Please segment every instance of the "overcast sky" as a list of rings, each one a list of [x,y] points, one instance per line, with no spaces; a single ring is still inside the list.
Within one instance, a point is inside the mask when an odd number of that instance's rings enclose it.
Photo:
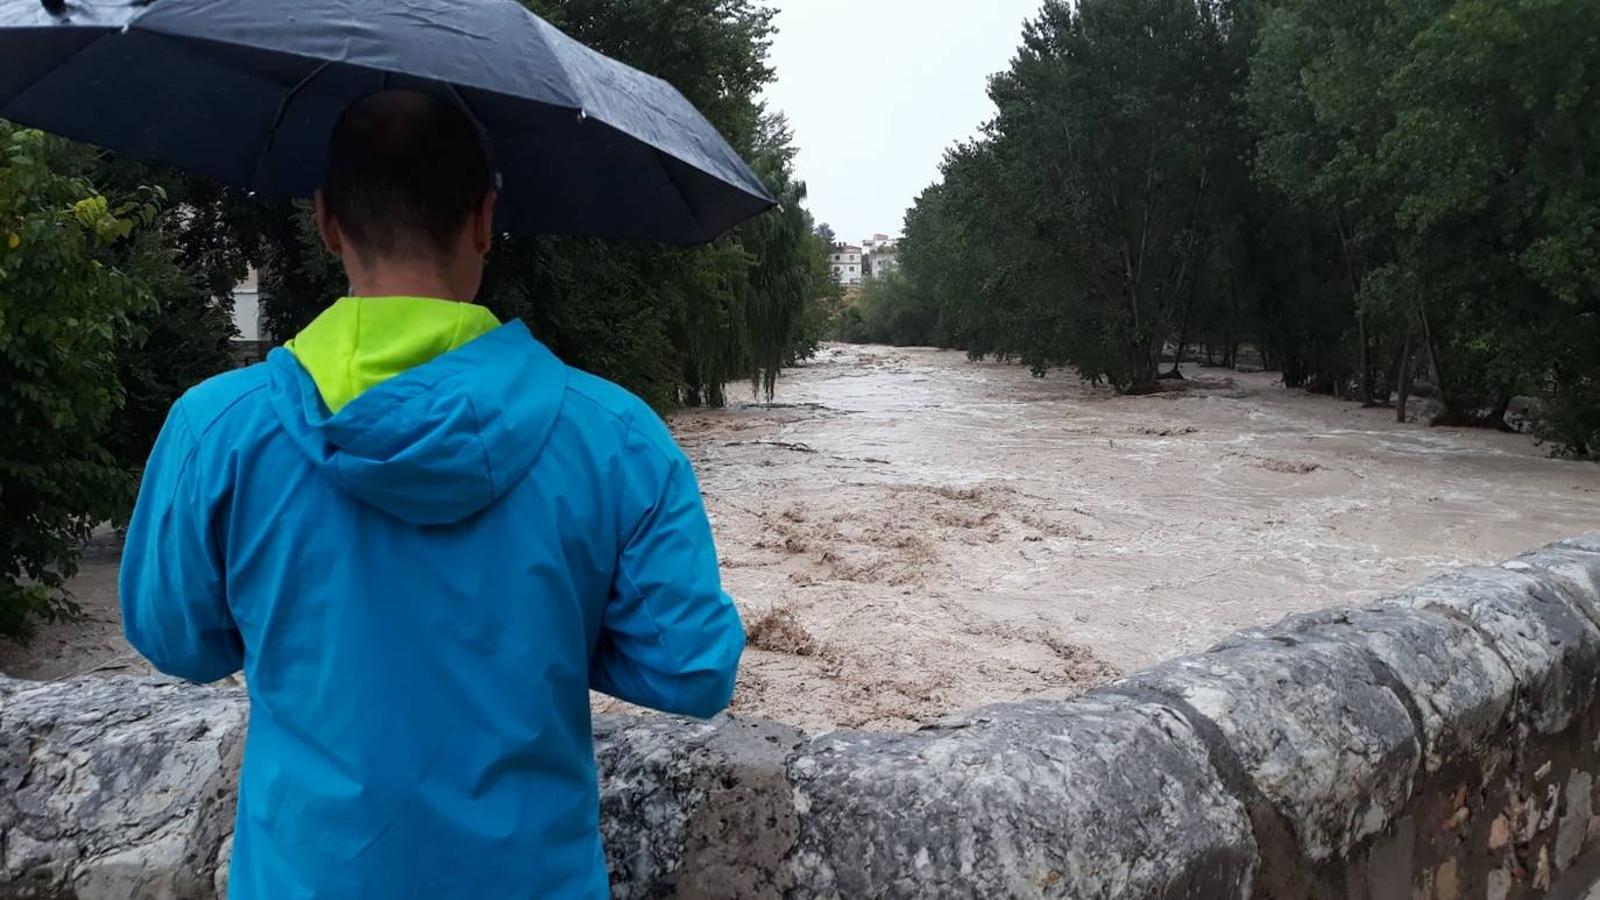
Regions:
[[[800,148],[796,168],[810,190],[809,207],[818,220],[832,225],[841,240],[857,241],[876,232],[899,235],[905,210],[918,193],[934,181],[945,148],[970,135],[995,112],[986,95],[987,76],[1006,68],[1020,41],[1022,22],[1037,13],[1042,0],[854,0],[767,0],[779,10],[772,59],[779,81],[766,92],[771,107],[788,113]]]

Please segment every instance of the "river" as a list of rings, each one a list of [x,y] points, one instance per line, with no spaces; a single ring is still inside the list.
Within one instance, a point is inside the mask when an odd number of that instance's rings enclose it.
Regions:
[[[1069,694],[1173,655],[1202,650],[1233,629],[1272,622],[1291,612],[1365,602],[1453,566],[1495,562],[1550,540],[1600,528],[1600,466],[1550,458],[1526,436],[1395,423],[1393,412],[1283,389],[1274,375],[1191,370],[1191,389],[1132,399],[1059,373],[1040,380],[1018,366],[971,362],[955,351],[835,346],[781,380],[775,404],[678,414],[671,424],[700,472],[729,587],[757,629],[740,683],[738,711],[811,727],[914,727],[975,703]]]
[[[1553,539],[1600,529],[1600,465],[1551,459],[1526,436],[1395,423],[1393,413],[1281,388],[1274,375],[1192,371],[1188,389],[1139,398],[1121,397],[1062,373],[1038,380],[1017,366],[970,362],[954,351],[830,346],[813,362],[784,374],[774,402],[676,414],[670,424],[697,467],[718,541],[726,587],[737,598],[753,634],[734,705],[737,713],[787,721],[817,732],[837,727],[912,728],[973,705],[1037,696],[1065,696],[1172,655],[1202,650],[1233,629],[1275,621],[1290,612],[1362,603],[1454,566],[1494,562]],[[34,678],[147,671],[122,638],[116,611],[115,548],[101,542],[74,583],[88,620],[47,626],[30,649],[0,643],[0,672]]]

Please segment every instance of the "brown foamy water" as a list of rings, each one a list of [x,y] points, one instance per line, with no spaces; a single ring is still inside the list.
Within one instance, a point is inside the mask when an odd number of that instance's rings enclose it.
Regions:
[[[1202,650],[1233,629],[1272,622],[1291,612],[1360,603],[1456,565],[1493,562],[1556,538],[1600,528],[1600,466],[1550,459],[1525,436],[1395,423],[1393,412],[1282,389],[1275,376],[1189,369],[1191,390],[1141,398],[1121,397],[1062,373],[1038,380],[1016,366],[969,363],[960,352],[835,346],[779,383],[778,405],[679,414],[672,425],[700,473],[725,569],[725,581],[752,623],[781,614],[784,627],[755,637],[741,677],[736,710],[820,730],[835,727],[913,727],[974,704],[1036,696],[1065,696],[1173,655]]]

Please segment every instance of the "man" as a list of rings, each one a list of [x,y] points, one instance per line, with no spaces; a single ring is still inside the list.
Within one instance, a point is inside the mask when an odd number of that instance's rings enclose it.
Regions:
[[[708,718],[729,704],[744,637],[736,609],[720,588],[716,553],[692,469],[660,421],[641,401],[614,385],[564,366],[517,321],[503,325],[471,301],[479,289],[495,206],[491,169],[472,123],[451,104],[421,93],[385,92],[354,104],[339,121],[315,215],[327,247],[344,262],[351,291],[263,364],[217,377],[189,391],[174,408],[151,457],[128,535],[120,582],[127,639],[164,672],[203,683],[243,670],[251,702],[229,887],[233,899],[606,897],[609,885],[600,840],[588,693],[591,688],[659,710]]]

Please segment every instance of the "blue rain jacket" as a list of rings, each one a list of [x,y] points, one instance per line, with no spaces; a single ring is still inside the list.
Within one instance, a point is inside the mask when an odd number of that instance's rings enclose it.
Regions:
[[[207,683],[244,670],[251,702],[230,881],[232,900],[315,898],[578,898],[607,896],[588,690],[662,710],[706,718],[728,705],[744,637],[735,607],[720,588],[717,557],[692,469],[658,417],[624,389],[565,366],[515,321],[373,387],[330,415],[306,369],[281,348],[260,365],[221,375],[189,391],[173,409],[150,460],[124,552],[121,602],[129,641],[165,673]]]

